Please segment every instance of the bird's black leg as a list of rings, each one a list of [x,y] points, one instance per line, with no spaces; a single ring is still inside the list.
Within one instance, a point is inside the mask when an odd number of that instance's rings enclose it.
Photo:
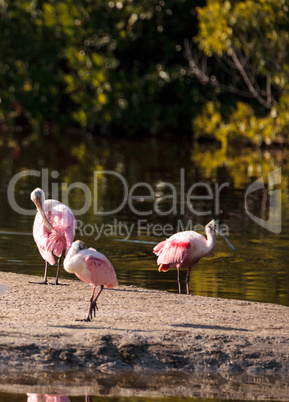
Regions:
[[[177,268],[177,276],[178,286],[179,294],[181,294],[181,283],[180,274],[180,270],[181,269]]]
[[[60,266],[61,264],[62,256],[60,256],[58,260],[58,265],[57,269],[56,278],[55,285],[59,285],[58,279],[59,277]]]
[[[87,318],[85,321],[91,321],[93,317],[92,316],[93,314],[95,318],[95,310],[99,310],[98,309],[96,302],[98,298],[104,287],[102,284],[98,293],[94,299],[93,299],[95,288],[94,286],[93,290],[92,295],[90,299],[90,305]]]
[[[102,284],[100,287],[100,289],[98,293],[92,303],[92,308],[94,312],[94,318],[95,316],[95,309],[99,310],[98,309],[98,308],[96,304],[96,302],[98,298],[104,287]],[[92,317],[92,311],[91,313],[91,319]]]
[[[189,289],[189,283],[190,277],[191,267],[189,267],[187,272],[186,279],[186,286],[188,296],[190,294]]]
[[[97,303],[96,305],[96,301],[93,301],[91,309],[91,316],[90,314],[91,319],[91,321],[94,316],[95,318],[95,310],[98,310]],[[93,317],[92,316],[93,314]]]
[[[95,286],[94,285],[92,292],[92,294],[90,300],[89,306],[88,315],[86,319],[83,321],[91,321],[92,315],[93,303],[93,299],[95,290]]]

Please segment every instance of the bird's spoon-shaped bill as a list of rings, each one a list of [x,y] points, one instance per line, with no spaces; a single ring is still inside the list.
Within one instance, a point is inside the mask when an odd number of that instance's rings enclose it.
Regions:
[[[236,249],[232,244],[222,232],[219,226],[217,225],[216,224],[215,228],[214,228],[217,233],[226,241],[233,251],[236,251]]]

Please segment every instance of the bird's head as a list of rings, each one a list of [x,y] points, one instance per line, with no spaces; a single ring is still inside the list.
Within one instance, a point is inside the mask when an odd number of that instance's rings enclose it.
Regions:
[[[234,247],[224,234],[222,232],[219,223],[219,221],[214,219],[207,224],[207,227],[213,231],[214,232],[220,235],[228,244],[231,247],[233,251],[236,251],[235,247]]]
[[[31,199],[35,205],[37,209],[41,215],[43,220],[43,223],[48,233],[52,233],[51,232],[53,229],[52,225],[50,223],[47,218],[45,214],[44,207],[45,196],[44,192],[41,188],[37,188],[33,190],[30,196]]]
[[[73,273],[77,273],[82,269],[82,265],[77,259],[76,255],[81,251],[87,248],[84,242],[80,240],[75,240],[72,244],[63,262],[63,266],[66,271],[73,274]]]
[[[87,248],[85,244],[82,240],[77,240],[73,242],[69,251],[70,253],[70,250],[72,254],[76,254],[80,251]]]
[[[207,225],[208,227],[215,231],[219,225],[219,222],[216,220],[214,219],[210,221]]]
[[[33,202],[34,203],[36,207],[39,211],[43,209],[44,199],[45,201],[45,196],[44,191],[40,188],[35,188],[31,193],[30,197]]]

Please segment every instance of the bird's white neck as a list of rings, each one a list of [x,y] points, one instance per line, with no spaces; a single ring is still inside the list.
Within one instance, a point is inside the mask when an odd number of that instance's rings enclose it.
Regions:
[[[48,220],[43,208],[39,209],[38,210],[42,217],[44,225],[48,233],[52,233],[51,232],[53,229],[53,227]]]
[[[207,226],[205,229],[207,237],[207,241],[206,242],[208,254],[212,252],[215,247],[216,243],[216,240],[215,235],[213,229],[212,230],[210,226]]]

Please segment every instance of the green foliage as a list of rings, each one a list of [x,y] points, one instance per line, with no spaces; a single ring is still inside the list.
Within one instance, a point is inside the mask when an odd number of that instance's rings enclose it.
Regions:
[[[0,123],[29,124],[41,130],[47,126],[66,128],[77,126],[95,132],[126,134],[175,132],[183,134],[192,131],[196,138],[206,135],[218,139],[225,149],[228,143],[238,140],[259,146],[263,142],[289,140],[289,55],[287,51],[289,40],[289,0],[210,0],[204,1],[166,0],[98,0],[41,0],[37,1],[1,0],[0,5],[1,34],[0,39]],[[190,44],[191,56],[184,44]]]
[[[253,109],[243,102],[238,102],[232,112],[227,119],[222,118],[220,111],[220,104],[216,104],[212,102],[208,102],[204,107],[201,114],[193,120],[193,130],[197,138],[204,136],[214,137],[221,142],[223,148],[226,148],[228,144],[237,141],[246,145],[248,142],[258,147],[264,142],[269,145],[274,141],[282,142],[283,137],[289,138],[288,131],[289,113],[287,109],[277,114],[276,109],[272,109],[270,113],[264,117],[256,117]]]
[[[230,17],[231,7],[230,1],[219,2],[219,1],[209,0],[206,8],[198,8],[198,12],[200,23],[199,22],[200,32],[198,38],[199,43],[202,50],[209,55],[214,53],[221,55],[229,49],[231,45],[232,33],[232,29],[228,21]]]
[[[198,8],[198,14],[200,22],[200,30],[196,40],[207,55],[216,54],[220,56],[232,55],[232,51],[241,50],[243,53],[254,66],[258,72],[268,73],[272,76],[272,80],[278,85],[285,85],[284,74],[288,75],[288,68],[283,64],[288,62],[288,58],[286,50],[289,38],[288,21],[289,23],[289,2],[286,0],[260,0],[256,1],[250,0],[239,1],[229,0],[222,1],[216,0],[208,0],[208,5],[203,8]]]
[[[109,0],[91,1],[70,0],[18,1],[7,0],[0,2],[0,18],[1,28],[0,45],[1,49],[0,64],[0,117],[3,121],[8,122],[23,116],[33,125],[37,127],[49,124],[65,127],[76,123],[83,127],[95,130],[107,128],[125,130],[135,133],[141,130],[156,132],[166,129],[176,129],[182,126],[188,128],[192,112],[198,105],[192,103],[191,87],[187,84],[194,80],[185,76],[184,64],[186,62],[182,53],[183,42],[186,35],[193,36],[195,29],[193,13],[198,1],[188,2],[181,0],[176,1],[128,0],[113,1]]]
[[[289,104],[288,69],[289,58],[287,50],[289,38],[289,0],[257,0],[231,1],[208,0],[206,7],[198,9],[199,24],[200,30],[195,39],[201,49],[209,58],[214,59],[216,65],[222,63],[223,68],[216,70],[217,74],[226,72],[226,82],[221,82],[220,75],[215,78],[222,96],[217,96],[219,102],[206,104],[201,115],[194,120],[193,125],[199,137],[202,133],[213,136],[221,141],[222,145],[226,147],[228,141],[242,138],[256,145],[266,142],[289,140],[289,117],[288,108]],[[231,106],[224,111],[224,91],[230,91],[235,93],[235,100]],[[202,119],[209,123],[206,127]]]

